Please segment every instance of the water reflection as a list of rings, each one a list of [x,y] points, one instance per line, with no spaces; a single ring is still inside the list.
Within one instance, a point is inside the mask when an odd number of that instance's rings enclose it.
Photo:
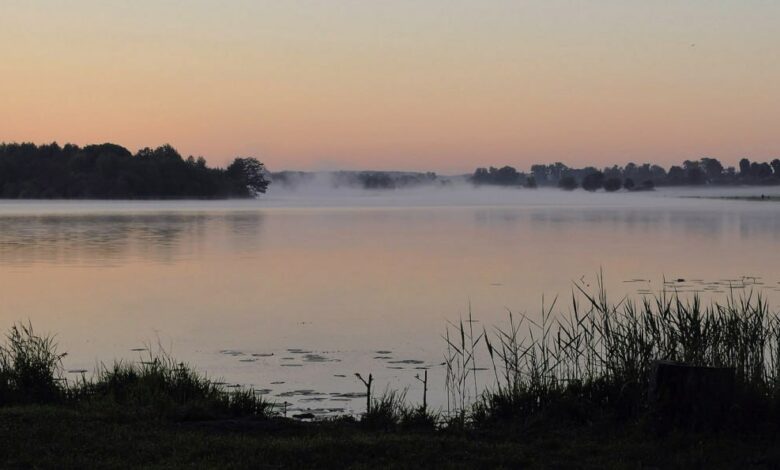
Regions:
[[[567,295],[573,280],[585,279],[593,286],[594,274],[603,268],[611,297],[653,294],[662,288],[713,295],[725,293],[733,286],[776,294],[779,285],[776,248],[780,232],[780,206],[725,204],[716,201],[656,200],[610,206],[601,199],[587,204],[419,207],[265,207],[229,201],[218,207],[189,203],[136,204],[129,207],[100,203],[0,207],[0,319],[7,324],[29,318],[35,325],[59,335],[69,370],[92,369],[97,360],[139,356],[131,350],[160,338],[178,357],[232,383],[254,384],[271,395],[315,388],[321,392],[346,394],[354,392],[353,372],[369,370],[401,387],[409,385],[414,369],[441,361],[441,328],[470,307],[486,327],[505,320],[507,309],[536,316],[542,296]],[[773,308],[777,307],[776,296],[767,296]]]
[[[136,260],[170,264],[186,259],[194,259],[202,255],[209,240],[216,241],[223,227],[228,227],[224,242],[231,243],[238,249],[250,250],[258,247],[262,215],[258,212],[238,212],[221,214],[191,213],[98,214],[77,215],[0,216],[0,263],[5,266],[12,265],[50,264],[59,265],[113,266]]]

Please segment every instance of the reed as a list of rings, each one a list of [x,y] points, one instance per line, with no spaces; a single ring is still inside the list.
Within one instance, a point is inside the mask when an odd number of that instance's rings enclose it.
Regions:
[[[62,378],[62,359],[66,354],[57,352],[57,345],[52,335],[36,335],[31,323],[13,325],[6,336],[6,343],[0,346],[0,404],[27,403],[46,403],[59,401],[63,397]]]
[[[674,292],[663,292],[639,302],[623,299],[615,303],[609,302],[601,275],[596,292],[592,294],[576,283],[569,314],[553,315],[553,306],[542,309],[541,317],[537,322],[524,315],[509,314],[508,326],[483,331],[464,360],[447,361],[447,367],[457,369],[447,374],[460,379],[468,373],[476,345],[487,355],[492,366],[494,383],[485,385],[477,400],[458,409],[455,414],[468,417],[476,423],[503,421],[522,422],[542,411],[575,409],[573,414],[581,417],[583,408],[624,418],[639,416],[647,407],[647,389],[651,366],[654,360],[672,360],[696,365],[734,368],[738,387],[744,400],[742,409],[776,410],[780,394],[780,320],[777,313],[771,311],[762,296],[749,293],[738,297],[732,293],[724,302],[704,305],[698,295],[685,299]],[[446,341],[448,351],[455,349],[449,336]]]

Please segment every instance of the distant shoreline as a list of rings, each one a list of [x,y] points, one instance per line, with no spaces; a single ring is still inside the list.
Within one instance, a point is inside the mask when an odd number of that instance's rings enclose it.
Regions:
[[[763,195],[758,196],[680,196],[688,199],[702,199],[723,200],[746,201],[769,202],[780,202],[780,196],[774,195]]]

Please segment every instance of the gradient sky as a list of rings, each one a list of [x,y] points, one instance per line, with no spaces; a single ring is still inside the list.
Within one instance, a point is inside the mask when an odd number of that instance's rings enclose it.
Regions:
[[[753,0],[604,0],[600,1],[444,0],[221,0],[2,0],[0,7],[0,141],[71,142],[81,144],[111,141],[132,149],[169,142],[185,154],[204,155],[211,164],[222,165],[236,155],[257,156],[273,170],[354,168],[468,171],[479,165],[509,164],[526,170],[532,163],[560,161],[575,166],[651,161],[666,165],[707,155],[732,164],[741,156],[762,159],[780,156],[780,2]]]

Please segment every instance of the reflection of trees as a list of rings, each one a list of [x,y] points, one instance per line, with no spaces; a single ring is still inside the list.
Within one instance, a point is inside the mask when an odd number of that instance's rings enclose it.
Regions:
[[[40,263],[55,264],[116,265],[138,259],[156,262],[168,263],[196,255],[206,247],[208,239],[218,237],[220,228],[228,225],[230,236],[228,241],[246,244],[246,240],[257,241],[262,214],[246,212],[221,214],[199,213],[108,214],[23,216],[0,216],[0,264],[29,264]]]
[[[259,246],[262,220],[262,214],[255,211],[229,213],[224,216],[225,225],[228,229],[229,240],[230,246],[241,251],[250,251],[255,249]]]
[[[556,230],[568,230],[576,237],[578,229],[594,230],[631,235],[657,232],[675,235],[715,238],[728,234],[737,234],[744,239],[755,238],[780,239],[780,214],[769,214],[762,211],[746,212],[699,211],[684,209],[588,208],[576,209],[550,209],[538,210],[488,209],[475,211],[474,222],[481,226],[515,226],[529,229],[533,227]]]

